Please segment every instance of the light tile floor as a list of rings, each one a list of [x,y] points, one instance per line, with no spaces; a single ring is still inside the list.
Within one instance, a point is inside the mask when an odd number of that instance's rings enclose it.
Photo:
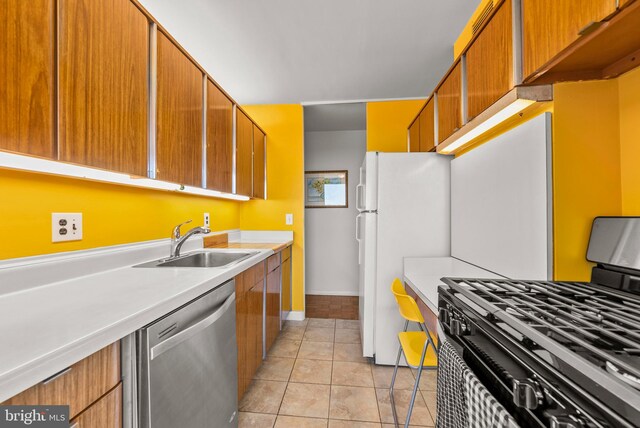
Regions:
[[[249,427],[302,428],[308,427],[341,428],[380,428],[393,426],[393,418],[388,389],[394,367],[377,366],[361,356],[359,322],[350,320],[318,319],[309,319],[304,321],[287,321],[279,337],[271,349],[240,404],[239,428]],[[433,427],[436,414],[436,371],[425,371],[422,377],[411,420],[411,426],[422,426]],[[394,396],[400,424],[404,423],[415,378],[414,372],[407,368],[401,368],[397,376]]]

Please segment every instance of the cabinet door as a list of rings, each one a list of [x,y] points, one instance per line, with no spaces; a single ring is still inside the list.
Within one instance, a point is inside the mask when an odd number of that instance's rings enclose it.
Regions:
[[[462,84],[461,79],[461,65],[459,61],[437,90],[438,116],[438,143],[442,142],[456,131],[462,126],[461,93]]]
[[[70,428],[118,428],[122,427],[122,383],[112,390],[93,404],[74,419],[71,419]]]
[[[242,195],[251,196],[253,192],[253,125],[251,121],[239,108],[236,112],[236,193]]]
[[[233,102],[212,82],[207,79],[207,129],[206,133],[207,157],[207,188],[229,193],[232,193],[233,153]]]
[[[514,87],[512,31],[512,0],[505,0],[470,47],[466,54],[467,78],[467,106],[468,118],[472,119],[496,101]]]
[[[278,335],[280,327],[280,292],[281,270],[281,266],[278,266],[276,269],[270,272],[267,277],[267,289],[266,312],[266,351],[268,352]]]
[[[265,148],[265,134],[253,123],[253,196],[254,198],[265,199]]]
[[[409,128],[409,152],[418,152],[420,149],[420,121],[418,116],[414,121]]]
[[[121,381],[120,360],[120,349],[119,342],[116,342],[74,364],[67,369],[5,401],[0,405],[70,405],[70,418],[73,418],[106,393],[117,385]]]
[[[281,311],[283,315],[286,314],[292,310],[292,297],[291,293],[292,289],[291,285],[291,258],[287,258],[286,260],[282,262],[281,269],[282,280],[281,293]]]
[[[0,4],[0,69],[1,73],[0,94],[0,149],[52,158],[57,156],[54,134],[54,31],[54,0],[3,0]]]
[[[263,348],[264,318],[264,303],[265,295],[264,293],[265,289],[264,280],[257,282],[253,289],[254,291],[254,331],[253,340],[254,344],[253,363],[253,373],[255,373],[262,363],[264,346]]]
[[[202,151],[203,75],[196,65],[162,32],[158,32],[157,47],[157,93],[156,178],[167,181],[200,187],[202,183]]]
[[[420,124],[419,152],[427,152],[435,147],[434,124],[435,117],[434,116],[434,105],[433,98],[431,98],[422,111],[419,118]]]
[[[248,368],[247,358],[248,316],[248,310],[247,295],[244,291],[243,274],[241,274],[236,277],[236,329],[237,351],[238,379],[238,402],[242,398],[247,386],[247,366]]]
[[[67,0],[58,3],[59,62],[59,154],[61,160],[142,176],[147,176],[148,66],[148,20],[130,0]]]
[[[579,31],[592,22],[599,22],[616,10],[616,0],[522,0],[523,32],[523,75],[526,79],[579,37]]]

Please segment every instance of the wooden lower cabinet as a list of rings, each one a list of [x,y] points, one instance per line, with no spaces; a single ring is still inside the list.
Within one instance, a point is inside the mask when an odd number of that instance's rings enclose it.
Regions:
[[[89,428],[117,428],[122,426],[122,394],[120,362],[120,343],[116,342],[104,348],[6,401],[0,404],[5,405],[69,405],[69,416],[72,420],[71,427],[76,428],[84,427]]]
[[[266,304],[266,351],[268,351],[273,344],[278,335],[280,328],[280,292],[281,266],[277,266],[275,269],[268,273],[267,277]]]
[[[264,262],[259,264],[236,276],[236,333],[238,353],[238,401],[244,395],[262,361],[263,353],[263,316],[264,272]]]
[[[70,428],[117,428],[122,427],[122,382],[117,387],[113,389],[73,419],[71,421]]]
[[[291,258],[289,257],[282,262],[281,267],[282,284],[281,289],[281,312],[284,314],[289,313],[292,309],[292,301],[291,278]],[[290,252],[290,246],[289,249]]]

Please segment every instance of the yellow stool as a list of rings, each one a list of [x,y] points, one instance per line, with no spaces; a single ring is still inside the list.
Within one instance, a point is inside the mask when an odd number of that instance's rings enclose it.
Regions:
[[[423,317],[415,300],[407,294],[401,281],[396,278],[392,284],[391,289],[397,302],[400,314],[405,320],[404,331],[397,334],[400,344],[390,387],[390,397],[395,426],[399,425],[393,395],[393,390],[401,355],[405,355],[405,360],[410,367],[418,370],[404,427],[408,428],[422,372],[424,369],[432,370],[437,368],[437,350],[436,346],[437,338],[427,328]],[[407,331],[409,321],[418,323],[420,331]]]

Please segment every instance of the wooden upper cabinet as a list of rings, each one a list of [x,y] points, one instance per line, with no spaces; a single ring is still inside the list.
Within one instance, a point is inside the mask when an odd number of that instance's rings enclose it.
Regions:
[[[462,93],[461,70],[461,64],[459,61],[453,68],[441,84],[437,90],[438,116],[438,143],[442,142],[462,126],[462,114],[461,101]]]
[[[54,75],[54,0],[3,0],[0,4],[0,95],[0,149],[53,158],[57,155],[54,133],[54,96],[55,92]]]
[[[616,0],[522,0],[523,32],[523,75],[525,80],[578,38],[579,32],[593,22],[599,22],[616,10]]]
[[[409,147],[409,152],[418,152],[420,149],[419,143],[420,135],[420,122],[418,117],[412,122],[408,129]]]
[[[431,97],[423,109],[419,117],[420,126],[419,131],[420,138],[419,139],[419,151],[423,152],[427,152],[435,147],[435,142],[434,127],[435,123],[433,98]]]
[[[229,193],[232,192],[233,158],[233,102],[208,78],[207,83],[207,121],[206,142],[207,150],[207,188]]]
[[[58,2],[59,59],[59,156],[61,160],[142,176],[147,176],[148,68],[148,20],[130,0],[66,0]]]
[[[265,182],[266,178],[265,171],[265,163],[266,149],[265,134],[253,123],[253,196],[254,198],[265,199]]]
[[[466,53],[467,81],[467,111],[469,121],[483,111],[514,87],[513,49],[512,10],[512,0],[507,0],[502,3],[470,47]]]
[[[159,30],[157,37],[157,112],[156,135],[156,178],[167,181],[200,187],[202,183],[203,81],[203,72],[165,35]]]
[[[236,111],[236,193],[240,195],[252,196],[253,192],[253,124],[249,118],[238,108]]]

